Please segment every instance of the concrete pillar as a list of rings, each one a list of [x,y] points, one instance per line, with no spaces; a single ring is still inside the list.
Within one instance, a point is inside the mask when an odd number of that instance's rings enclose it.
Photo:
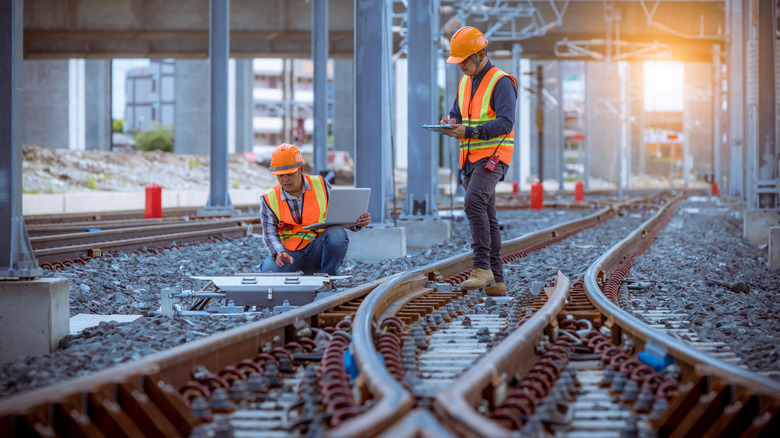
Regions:
[[[775,211],[751,211],[748,205],[748,210],[744,212],[743,229],[743,237],[756,246],[768,244],[770,235],[769,229],[773,227],[780,227],[780,213]]]
[[[586,89],[586,102],[587,125],[586,142],[588,149],[585,154],[591,157],[586,166],[586,173],[590,167],[590,175],[610,182],[617,182],[618,155],[616,148],[619,140],[616,126],[619,125],[618,102],[619,83],[616,63],[594,62],[586,62],[586,69],[587,84]]]
[[[235,61],[235,152],[239,153],[247,151],[252,151],[254,146],[254,130],[253,125],[254,103],[254,76],[251,59],[241,59]]]
[[[208,154],[210,149],[210,119],[209,72],[210,68],[208,60],[177,60],[175,62],[175,93],[176,99],[174,121],[174,151],[179,154]]]
[[[687,165],[683,167],[694,174],[697,179],[703,180],[705,174],[714,172],[713,164],[713,154],[712,91],[712,72],[710,63],[703,63],[685,62],[684,67],[685,93],[685,100],[683,116],[683,130],[687,152],[684,158]],[[688,186],[689,172],[685,174],[686,187]]]
[[[729,43],[727,47],[728,61],[728,78],[729,82],[728,93],[728,155],[727,160],[728,164],[728,196],[740,200],[745,200],[745,195],[743,182],[744,172],[744,163],[743,159],[744,141],[744,66],[745,59],[744,52],[744,17],[743,12],[745,0],[729,0],[728,9]]]
[[[24,91],[23,96],[23,114],[22,143],[57,148],[69,149],[69,64],[68,60],[28,60],[23,62]]]
[[[12,361],[20,356],[49,354],[56,350],[61,339],[69,334],[69,280],[62,278],[45,278],[29,281],[0,281],[0,334],[0,362]]]
[[[562,61],[555,61],[557,82],[556,97],[558,101],[557,109],[557,118],[558,126],[556,132],[557,142],[556,140],[557,152],[557,171],[556,173],[559,184],[558,190],[562,192],[564,189],[564,183],[565,163],[564,159],[565,143],[565,115],[564,106],[563,83],[564,77]]]
[[[769,230],[768,261],[770,270],[780,270],[780,227],[770,227]]]
[[[408,40],[419,42],[408,46],[407,68],[415,69],[414,74],[407,74],[407,104],[408,108],[406,122],[408,128],[407,195],[403,209],[405,216],[417,216],[432,217],[436,212],[439,135],[420,128],[421,123],[436,123],[438,113],[435,103],[438,99],[439,92],[437,84],[437,60],[436,53],[438,42],[434,35],[438,32],[438,1],[428,2],[413,2],[408,5],[407,22],[409,31]],[[404,123],[403,117],[398,124]]]
[[[392,115],[387,104],[378,106],[377,102],[390,102],[391,94],[391,40],[388,4],[371,0],[356,0],[354,11],[354,55],[355,63],[353,77],[355,88],[355,141],[355,185],[361,187],[370,187],[372,191],[369,206],[369,211],[372,217],[372,223],[383,224],[387,213],[386,203],[392,179],[392,165],[390,145],[390,119]]]
[[[776,134],[776,94],[770,91],[776,86],[775,59],[775,54],[777,19],[775,2],[771,1],[757,2],[758,30],[758,61],[757,88],[763,91],[758,94],[757,105],[756,172],[754,179],[756,198],[749,200],[750,204],[759,209],[780,210],[780,189],[778,189],[778,162],[780,158],[778,151]]]
[[[333,64],[334,72],[333,77],[334,99],[334,108],[335,106],[333,125],[333,149],[337,151],[342,151],[347,152],[354,157],[353,153],[354,145],[354,106],[353,102],[354,94],[354,84],[352,80],[353,61],[350,59],[334,59]]]
[[[85,148],[89,150],[109,150],[111,143],[112,122],[111,111],[111,60],[85,60],[85,77],[87,84],[84,91],[85,95]]]

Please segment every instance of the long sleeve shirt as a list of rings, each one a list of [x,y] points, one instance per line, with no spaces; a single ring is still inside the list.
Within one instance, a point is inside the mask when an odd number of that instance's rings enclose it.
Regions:
[[[279,219],[274,213],[268,205],[264,197],[262,197],[260,216],[261,216],[264,243],[274,259],[278,253],[287,251],[281,240],[278,230]],[[283,189],[281,191],[281,197],[282,201],[286,201],[295,222],[300,224],[302,220],[303,202],[306,191],[312,189],[308,181],[304,177],[304,190],[299,197],[292,196]],[[325,184],[328,197],[330,197],[331,187],[329,182],[325,179]]]
[[[488,104],[496,112],[496,120],[479,125],[479,139],[486,140],[510,134],[514,124],[514,118],[517,95],[517,89],[513,81],[508,77],[503,77],[496,82]],[[477,74],[471,76],[472,82],[471,95],[472,99],[486,73],[494,66],[489,60],[483,69]],[[459,96],[456,96],[453,107],[450,111],[450,118],[456,119],[458,124],[462,123],[463,117],[460,111],[459,102]],[[467,161],[464,170],[465,174],[470,174],[475,164]],[[466,139],[471,138],[473,131],[472,127],[466,126]]]

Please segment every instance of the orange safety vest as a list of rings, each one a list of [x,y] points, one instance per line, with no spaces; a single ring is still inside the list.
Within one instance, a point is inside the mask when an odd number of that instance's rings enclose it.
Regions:
[[[324,180],[321,176],[312,177],[308,175],[304,175],[309,184],[310,189],[304,191],[301,223],[295,223],[288,203],[282,201],[281,185],[277,185],[264,193],[264,197],[269,207],[279,220],[278,228],[280,239],[288,251],[297,251],[304,248],[321,234],[323,230],[307,230],[302,227],[325,221],[328,202],[327,190]]]
[[[482,79],[476,91],[472,97],[472,80],[470,75],[461,76],[458,89],[458,100],[463,124],[469,126],[478,126],[497,119],[496,113],[490,106],[490,100],[495,85],[500,78],[507,76],[517,85],[516,79],[497,68],[493,66]],[[507,135],[486,140],[465,138],[460,140],[460,167],[463,168],[467,159],[472,163],[491,156],[495,150],[501,161],[508,165],[511,163],[514,145],[514,125],[512,131]]]

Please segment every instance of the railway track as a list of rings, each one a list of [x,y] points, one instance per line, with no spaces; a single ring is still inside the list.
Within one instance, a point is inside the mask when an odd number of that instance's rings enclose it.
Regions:
[[[152,219],[148,221],[131,219],[127,220],[77,221],[63,223],[33,224],[29,226],[30,241],[35,257],[43,268],[52,269],[76,263],[84,263],[94,257],[111,256],[121,251],[138,251],[143,250],[155,252],[188,242],[203,241],[218,237],[237,237],[252,232],[253,226],[260,224],[258,215],[244,215],[223,218],[191,219],[187,216],[175,218]]]
[[[370,436],[375,435],[498,436],[554,430],[567,436],[618,436],[621,430],[647,436],[690,436],[719,431],[723,437],[738,429],[753,437],[776,430],[780,395],[777,384],[701,353],[685,343],[642,324],[616,306],[618,292],[633,259],[650,241],[672,206],[650,198],[634,201],[655,208],[658,213],[583,269],[584,275],[573,281],[560,274],[541,291],[520,292],[512,299],[489,299],[478,292],[458,290],[457,285],[468,276],[471,256],[463,255],[348,290],[298,309],[116,368],[0,401],[0,430],[6,436],[88,435],[203,436],[216,432],[227,436]],[[593,227],[629,207],[627,203],[599,211],[583,219],[542,230],[505,243],[502,253],[507,263]],[[656,371],[636,359],[637,354],[654,350],[660,360],[673,359],[676,369]]]

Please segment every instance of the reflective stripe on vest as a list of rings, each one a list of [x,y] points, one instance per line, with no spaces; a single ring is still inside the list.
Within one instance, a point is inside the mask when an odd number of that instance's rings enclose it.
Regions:
[[[507,75],[517,87],[516,79],[493,66],[482,79],[477,89],[472,97],[472,81],[471,76],[467,75],[462,76],[459,83],[458,91],[459,107],[462,118],[462,124],[469,126],[478,126],[497,119],[496,113],[490,106],[490,100],[497,81]],[[485,140],[475,139],[461,139],[460,146],[460,167],[463,168],[467,159],[471,162],[475,162],[492,155],[495,150],[501,161],[508,165],[510,165],[514,147],[514,125],[511,132],[507,135]]]
[[[265,192],[264,197],[268,205],[279,221],[278,229],[280,238],[285,247],[290,251],[297,251],[303,249],[324,230],[307,230],[302,227],[325,221],[327,209],[327,190],[323,178],[319,176],[312,177],[308,175],[304,175],[311,189],[304,191],[301,224],[294,222],[288,203],[281,198],[281,185],[277,185]]]

